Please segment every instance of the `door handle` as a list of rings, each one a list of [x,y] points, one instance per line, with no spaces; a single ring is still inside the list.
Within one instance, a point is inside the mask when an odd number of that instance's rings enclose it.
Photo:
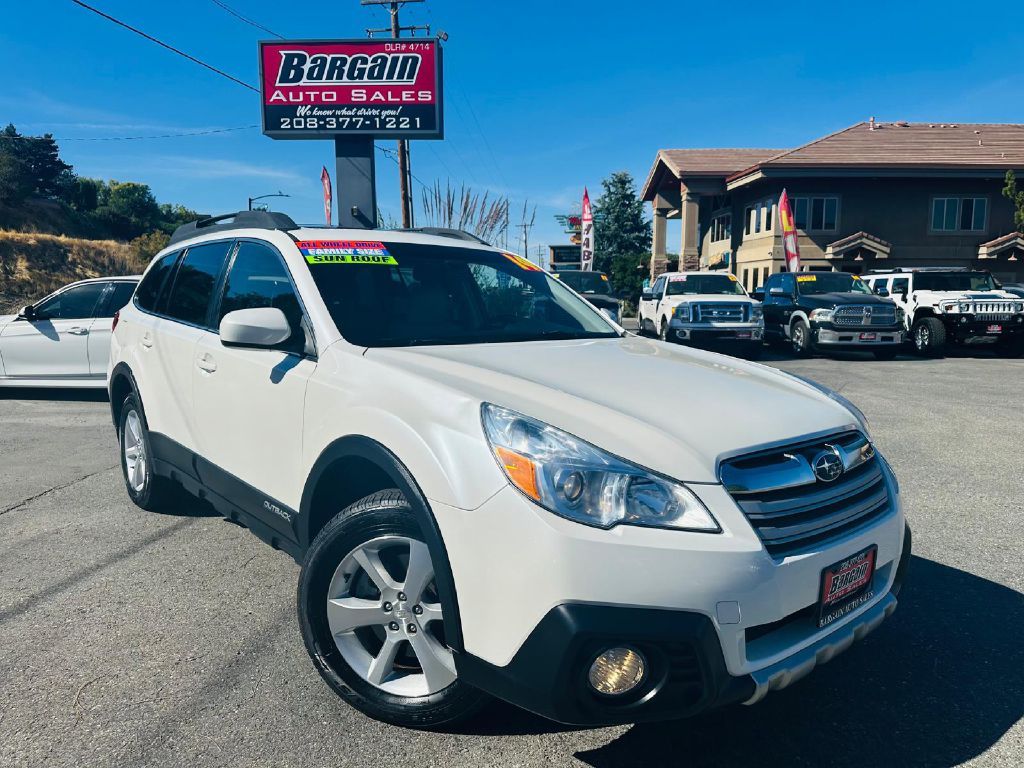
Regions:
[[[153,344],[153,340],[152,336],[148,333],[147,333],[141,337],[140,342],[143,347],[148,348],[152,348]]]
[[[196,364],[198,368],[208,373],[216,372],[217,368],[217,365],[214,359],[207,354],[197,359]]]
[[[72,335],[87,335],[90,331],[86,328],[78,326],[70,328],[67,332]]]

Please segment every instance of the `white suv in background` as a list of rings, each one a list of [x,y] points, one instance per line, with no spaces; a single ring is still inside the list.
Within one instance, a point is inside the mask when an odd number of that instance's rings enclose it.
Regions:
[[[896,478],[872,443],[862,413],[838,395],[810,382],[743,361],[630,336],[569,289],[529,262],[453,231],[355,231],[300,228],[282,214],[244,213],[185,226],[155,259],[114,331],[109,388],[128,495],[143,509],[185,503],[174,492],[179,485],[303,564],[298,586],[298,624],[313,664],[336,693],[375,718],[410,726],[435,726],[469,716],[492,694],[561,722],[587,724],[675,718],[733,702],[752,703],[792,682],[875,627],[894,610],[910,549]]]
[[[759,358],[763,347],[764,327],[762,305],[750,297],[733,274],[719,271],[665,273],[659,276],[649,290],[642,293],[638,309],[638,324],[641,335],[655,334],[661,339],[699,346],[713,346],[729,350],[749,358]]]

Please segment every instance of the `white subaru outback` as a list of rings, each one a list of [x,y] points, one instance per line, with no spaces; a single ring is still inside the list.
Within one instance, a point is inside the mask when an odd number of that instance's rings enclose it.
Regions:
[[[892,614],[911,550],[896,478],[872,444],[862,413],[831,390],[758,365],[627,334],[576,294],[527,261],[453,231],[357,231],[300,228],[282,214],[244,213],[182,227],[149,267],[132,302],[115,320],[109,386],[127,493],[144,510],[181,503],[180,486],[301,562],[297,619],[313,665],[336,693],[370,716],[407,726],[434,727],[472,715],[491,694],[566,724],[602,724],[681,717],[734,702],[754,703],[832,658]]]

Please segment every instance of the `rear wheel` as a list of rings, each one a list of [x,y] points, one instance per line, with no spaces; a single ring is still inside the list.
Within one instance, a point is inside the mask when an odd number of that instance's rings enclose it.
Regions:
[[[133,392],[126,397],[121,407],[118,431],[121,449],[121,465],[127,492],[134,504],[147,511],[158,511],[168,507],[181,498],[177,486],[169,479],[155,475],[153,469],[151,441],[141,404],[137,395]]]
[[[914,322],[911,331],[911,338],[917,353],[923,356],[940,356],[946,343],[946,329],[941,321],[933,317],[926,317]]]
[[[336,693],[365,714],[383,721],[407,727],[430,727],[457,722],[474,714],[486,700],[485,695],[458,680],[453,655],[445,640],[445,618],[430,551],[402,493],[394,489],[368,496],[345,509],[325,526],[309,548],[300,578],[298,592],[298,616],[306,648],[321,676]]]
[[[797,319],[792,326],[790,340],[793,354],[799,357],[805,357],[811,354],[812,349],[811,344],[809,327],[803,319]]]

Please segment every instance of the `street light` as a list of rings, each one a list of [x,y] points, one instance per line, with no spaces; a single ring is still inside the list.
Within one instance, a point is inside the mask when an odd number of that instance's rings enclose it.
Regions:
[[[248,198],[248,210],[253,211],[253,202],[261,199],[273,197],[292,197],[288,194],[287,194],[280,192],[262,195]]]

